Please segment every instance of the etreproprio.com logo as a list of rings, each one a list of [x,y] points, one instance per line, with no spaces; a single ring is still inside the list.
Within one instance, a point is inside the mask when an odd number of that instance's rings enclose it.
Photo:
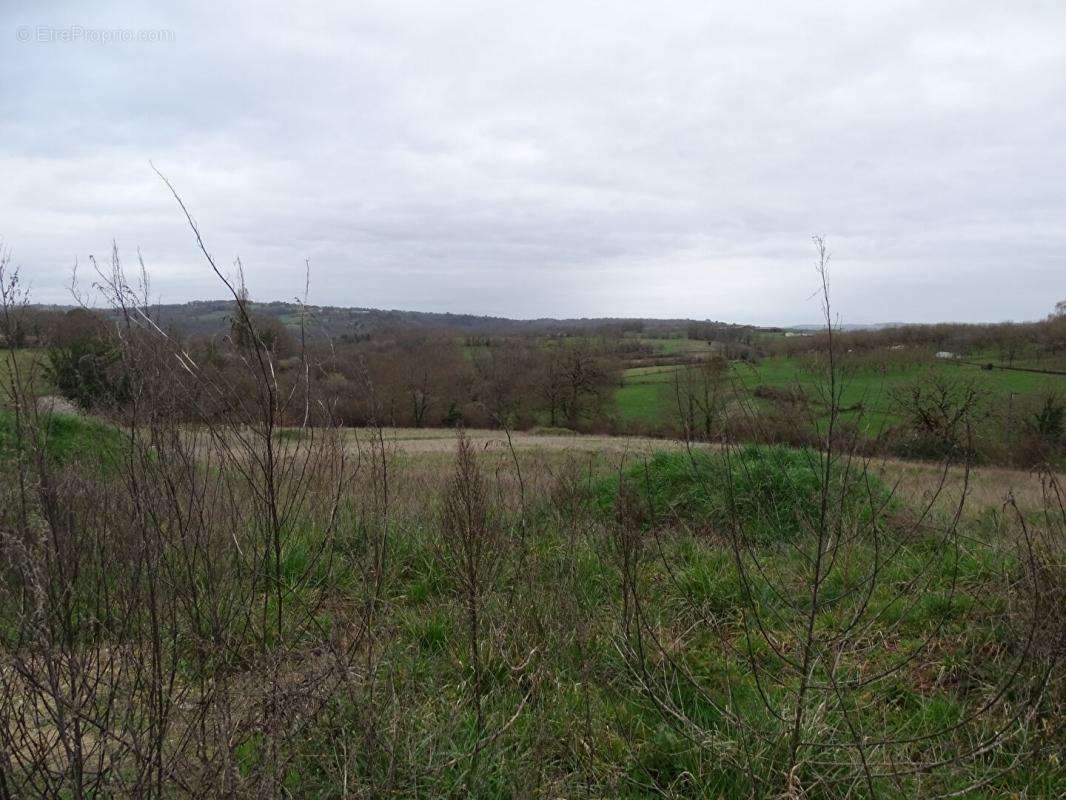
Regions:
[[[78,25],[60,26],[36,25],[37,26],[23,25],[16,29],[16,40],[20,43],[56,44],[61,43],[113,44],[118,43],[171,43],[175,41],[175,34],[173,30],[167,29],[97,28]]]

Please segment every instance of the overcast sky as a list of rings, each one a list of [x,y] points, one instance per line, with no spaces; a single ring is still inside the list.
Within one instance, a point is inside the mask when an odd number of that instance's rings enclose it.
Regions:
[[[290,299],[303,289],[304,258],[311,260],[313,303],[516,316],[678,316],[785,325],[817,321],[811,232],[830,237],[834,300],[845,322],[1034,319],[1045,315],[1066,289],[1066,2],[929,2],[550,2],[402,2],[232,3],[168,3],[4,2],[0,11],[0,234],[40,302],[64,302],[72,265],[108,253],[113,238],[131,264],[139,246],[163,303],[222,297],[172,198],[149,166],[150,159],[181,191],[219,262],[242,258],[253,300]]]

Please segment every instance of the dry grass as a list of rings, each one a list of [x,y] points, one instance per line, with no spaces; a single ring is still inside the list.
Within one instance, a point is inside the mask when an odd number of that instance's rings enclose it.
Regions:
[[[685,447],[682,441],[635,436],[581,435],[571,434],[543,434],[531,432],[512,432],[511,442],[516,450],[544,450],[589,453],[629,453],[642,454],[664,449],[676,450]],[[458,433],[452,429],[385,428],[382,432],[387,442],[408,453],[454,453]],[[509,448],[507,434],[501,430],[473,429],[464,432],[476,452],[507,452]],[[365,429],[353,429],[350,434],[352,440],[370,444],[376,435],[376,431]]]
[[[562,473],[576,471],[591,477],[615,472],[623,465],[661,451],[678,452],[686,449],[684,440],[631,436],[585,435],[544,435],[533,432],[511,432],[509,441],[505,431],[489,429],[473,429],[464,431],[474,453],[495,479],[503,500],[518,503],[522,483],[531,495],[548,488]],[[872,458],[869,462],[870,472],[894,488],[901,501],[910,508],[923,508],[935,498],[932,510],[949,513],[958,503],[961,490],[967,490],[964,518],[973,519],[1001,509],[1012,494],[1022,512],[1037,513],[1043,506],[1043,489],[1039,472],[991,466],[972,467],[968,474],[961,465],[946,469],[940,464],[899,459]],[[425,428],[383,428],[380,433],[391,461],[398,466],[393,492],[399,508],[412,507],[416,512],[427,496],[440,490],[451,469],[458,435],[455,429]],[[377,429],[355,428],[337,430],[350,457],[371,461],[380,449]],[[286,429],[283,434],[289,442],[299,441],[298,429]],[[198,447],[216,447],[205,437],[197,437]],[[718,447],[703,443],[692,446],[700,449]],[[196,436],[191,427],[185,435]]]
[[[1041,476],[1037,472],[996,467],[973,467],[968,477],[963,467],[950,467],[945,477],[943,465],[897,459],[877,459],[870,462],[873,472],[891,485],[896,485],[900,498],[913,507],[922,507],[938,492],[937,507],[945,509],[956,503],[964,486],[968,492],[966,512],[970,517],[985,513],[991,508],[1001,508],[1011,492],[1022,510],[1035,511],[1043,506]],[[640,459],[654,452],[685,450],[684,441],[632,436],[582,435],[539,435],[526,432],[512,432],[511,441],[524,472],[531,476],[549,474],[569,460],[578,460],[594,472],[617,469],[620,460]],[[438,473],[442,461],[430,457],[436,454],[450,457],[455,451],[457,432],[450,429],[414,429],[390,428],[383,431],[386,442],[395,453],[414,457],[407,459],[408,466],[418,472],[425,471],[424,479],[430,479]],[[507,435],[499,430],[469,430],[465,433],[475,452],[502,467],[512,461]],[[354,429],[346,435],[352,443],[366,449],[373,443],[376,432],[364,429]]]

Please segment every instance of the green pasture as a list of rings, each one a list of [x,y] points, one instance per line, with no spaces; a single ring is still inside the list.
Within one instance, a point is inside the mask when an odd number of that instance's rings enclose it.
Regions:
[[[948,361],[925,361],[903,362],[883,367],[864,365],[849,366],[845,361],[842,371],[842,405],[846,410],[843,417],[858,421],[869,434],[898,423],[891,397],[893,392],[928,374],[937,374],[974,381],[994,399],[1037,397],[1050,392],[1066,393],[1066,376],[982,368]],[[622,387],[615,394],[615,411],[622,422],[652,425],[668,424],[677,416],[672,376],[677,366],[656,366],[625,370]],[[752,393],[759,385],[779,389],[800,389],[817,403],[824,385],[824,372],[805,359],[773,357],[756,364],[734,363],[730,373],[733,386],[739,394],[761,404],[765,402],[752,397]]]
[[[641,337],[639,340],[641,344],[651,347],[664,355],[674,356],[679,355],[702,355],[708,353],[711,349],[707,341],[699,340],[691,340],[683,337],[673,338],[655,338]]]

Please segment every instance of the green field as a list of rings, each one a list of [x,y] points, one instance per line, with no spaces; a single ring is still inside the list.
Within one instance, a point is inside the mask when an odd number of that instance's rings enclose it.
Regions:
[[[891,399],[892,390],[903,386],[931,372],[974,381],[994,399],[1005,399],[1011,396],[1039,396],[1049,392],[1066,392],[1066,376],[999,370],[986,370],[975,366],[950,362],[916,361],[891,366],[885,369],[866,367],[844,368],[842,404],[847,409],[863,409],[844,412],[845,418],[860,419],[863,428],[870,433],[876,433],[884,427],[899,424]],[[624,385],[615,394],[615,411],[621,421],[656,426],[670,423],[677,414],[672,378],[675,366],[638,367],[624,372]],[[731,368],[730,379],[736,392],[751,399],[751,392],[760,385],[781,389],[801,389],[816,401],[823,378],[806,361],[798,358],[774,357],[765,359],[756,365],[736,363]]]
[[[701,340],[692,340],[685,338],[646,338],[639,338],[640,343],[655,349],[662,354],[671,356],[684,355],[702,355],[708,352],[710,348],[708,342]]]
[[[625,423],[652,425],[664,424],[671,420],[676,413],[676,409],[671,378],[677,367],[669,366],[641,367],[625,370],[623,377],[623,386],[615,393],[615,411],[619,419]]]

